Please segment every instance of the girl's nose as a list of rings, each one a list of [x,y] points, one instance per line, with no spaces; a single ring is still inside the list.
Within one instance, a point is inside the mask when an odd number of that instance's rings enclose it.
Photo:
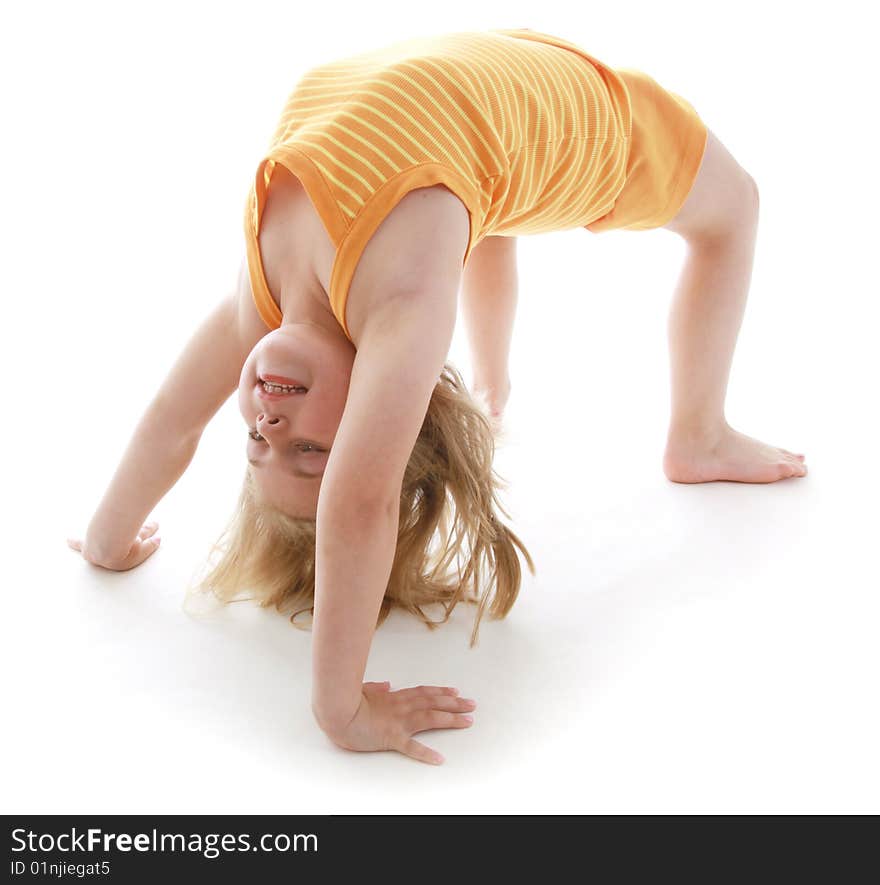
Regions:
[[[262,413],[257,416],[256,422],[259,430],[261,428],[271,427],[278,424],[281,420],[277,417],[273,416],[268,416],[264,413]]]

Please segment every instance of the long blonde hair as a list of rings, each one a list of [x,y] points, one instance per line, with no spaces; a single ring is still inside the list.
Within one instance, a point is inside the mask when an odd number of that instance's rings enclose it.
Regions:
[[[458,370],[446,363],[433,392],[422,427],[409,460],[402,485],[400,519],[395,556],[376,626],[381,625],[395,605],[417,616],[431,629],[447,621],[459,601],[478,605],[469,647],[477,642],[480,621],[487,609],[494,620],[505,617],[517,598],[522,578],[517,550],[522,554],[532,575],[536,570],[526,546],[499,518],[499,513],[510,519],[498,500],[498,490],[507,485],[494,469],[495,439],[490,421],[480,404],[470,395]],[[224,603],[250,598],[287,615],[295,626],[305,629],[295,618],[304,611],[314,613],[316,520],[292,517],[260,501],[248,466],[234,516],[210,552],[220,552],[220,558],[190,592],[208,592]],[[421,607],[438,603],[446,609],[440,622],[429,619]],[[241,596],[249,589],[254,595]]]

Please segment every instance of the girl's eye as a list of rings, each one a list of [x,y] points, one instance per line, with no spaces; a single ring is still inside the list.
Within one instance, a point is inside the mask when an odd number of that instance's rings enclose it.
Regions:
[[[308,443],[304,443],[297,446],[297,448],[306,453],[316,451],[322,451],[313,445]],[[258,431],[248,429],[248,436],[255,441],[265,441],[264,439]]]

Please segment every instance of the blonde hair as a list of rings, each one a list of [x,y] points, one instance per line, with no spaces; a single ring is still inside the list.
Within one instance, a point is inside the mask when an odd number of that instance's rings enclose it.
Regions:
[[[487,609],[493,619],[504,618],[515,602],[522,581],[517,549],[522,554],[532,575],[536,572],[531,556],[521,540],[497,518],[499,512],[510,518],[498,501],[498,490],[507,485],[494,469],[495,440],[489,418],[468,391],[459,372],[447,363],[433,392],[422,427],[409,460],[402,483],[400,517],[396,551],[376,627],[382,624],[394,606],[418,616],[431,630],[447,621],[459,601],[478,605],[469,647],[477,642],[480,621]],[[314,613],[316,520],[292,517],[261,501],[248,467],[235,514],[210,552],[220,551],[220,558],[191,592],[209,592],[224,603],[250,598],[290,616],[293,625],[306,630],[295,618],[304,611]],[[441,621],[430,620],[421,607],[440,603],[446,612]],[[254,595],[241,597],[248,588]]]

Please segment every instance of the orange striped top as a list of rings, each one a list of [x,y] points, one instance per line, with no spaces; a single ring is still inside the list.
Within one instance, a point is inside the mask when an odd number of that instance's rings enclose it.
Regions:
[[[257,309],[269,328],[278,328],[283,317],[266,284],[257,238],[272,171],[279,162],[301,181],[336,249],[328,296],[332,311],[351,341],[344,315],[347,295],[359,257],[370,237],[401,198],[415,188],[443,184],[456,194],[468,210],[471,229],[463,263],[483,236],[528,234],[586,226],[610,211],[623,185],[632,129],[630,100],[625,85],[615,71],[570,42],[528,28],[462,32],[415,38],[307,70],[290,95],[247,197],[244,223],[249,271]]]

